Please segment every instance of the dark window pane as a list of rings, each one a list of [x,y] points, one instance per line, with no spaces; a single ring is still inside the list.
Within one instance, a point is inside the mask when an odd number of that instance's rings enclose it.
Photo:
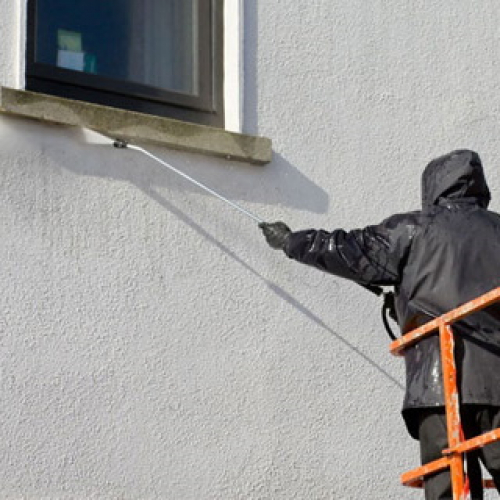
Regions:
[[[146,113],[215,126],[223,126],[223,0],[28,0],[26,79],[26,88],[33,91]]]
[[[38,0],[36,13],[36,45],[35,62],[141,84],[153,87],[194,95],[199,94],[198,81],[198,0]]]

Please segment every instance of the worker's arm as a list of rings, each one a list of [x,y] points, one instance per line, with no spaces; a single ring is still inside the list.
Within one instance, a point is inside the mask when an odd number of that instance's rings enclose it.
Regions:
[[[312,229],[295,232],[290,231],[284,223],[271,223],[262,228],[268,242],[272,246],[270,238],[275,242],[274,249],[280,246],[290,258],[344,278],[364,284],[395,285],[399,283],[402,264],[407,254],[413,234],[415,214],[404,214],[391,217],[380,224],[350,231],[338,229],[331,232]]]

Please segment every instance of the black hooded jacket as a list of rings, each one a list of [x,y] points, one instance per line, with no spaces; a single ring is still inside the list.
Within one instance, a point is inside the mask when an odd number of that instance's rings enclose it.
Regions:
[[[308,230],[291,233],[284,250],[289,257],[322,270],[364,285],[387,285],[395,287],[398,322],[403,334],[448,311],[499,286],[500,282],[500,215],[487,210],[490,195],[479,156],[474,151],[458,150],[434,160],[427,165],[422,177],[422,210],[392,216],[379,224],[347,232],[341,229],[330,232],[322,230]],[[454,329],[456,336],[455,355],[460,376],[459,383],[462,404],[482,404],[500,406],[500,303],[457,323]],[[406,393],[403,406],[403,413],[411,435],[417,438],[417,431],[412,418],[415,409],[444,405],[438,338],[436,333],[405,352],[406,374]]]

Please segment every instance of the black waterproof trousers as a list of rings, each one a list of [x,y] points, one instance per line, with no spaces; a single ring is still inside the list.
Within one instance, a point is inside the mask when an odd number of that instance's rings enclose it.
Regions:
[[[443,408],[421,410],[419,417],[419,436],[421,455],[421,461],[423,465],[442,457],[442,450],[448,447],[445,412]],[[500,442],[495,442],[468,454],[466,465],[469,478],[472,500],[483,500],[483,493],[481,471],[479,461],[480,459],[493,478],[498,492],[500,493]],[[468,439],[500,427],[500,408],[480,405],[463,405],[461,409],[462,426],[466,439]],[[425,482],[425,500],[452,500],[451,482],[449,469],[429,477]]]

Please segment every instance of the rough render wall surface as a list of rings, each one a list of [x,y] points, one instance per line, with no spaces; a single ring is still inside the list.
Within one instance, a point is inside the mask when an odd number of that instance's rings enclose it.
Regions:
[[[417,464],[417,446],[406,434],[399,415],[404,376],[401,360],[390,358],[380,321],[378,300],[348,283],[297,265],[267,248],[253,223],[133,152],[86,144],[80,131],[4,116],[0,118],[0,280],[3,289],[0,298],[0,497],[7,499],[295,499],[422,498],[421,493],[398,486],[399,473]],[[372,2],[317,0],[309,2],[248,2],[245,6],[246,21],[245,130],[273,138],[275,155],[272,164],[262,169],[154,148],[154,152],[267,219],[283,219],[293,227],[354,227],[376,222],[393,212],[418,208],[420,171],[428,160],[457,146],[475,148],[481,153],[493,193],[492,208],[500,210],[499,85],[500,10],[495,1],[449,3],[427,0],[401,3],[390,0]],[[14,1],[2,0],[0,63],[2,85],[15,80],[16,31]]]
[[[7,1],[3,0],[0,4],[2,10],[2,14],[0,18],[0,34],[2,42],[0,45],[0,78],[2,85],[7,85],[15,86],[18,78],[18,49],[19,45],[18,41],[20,30],[18,26],[19,10],[16,1]]]

